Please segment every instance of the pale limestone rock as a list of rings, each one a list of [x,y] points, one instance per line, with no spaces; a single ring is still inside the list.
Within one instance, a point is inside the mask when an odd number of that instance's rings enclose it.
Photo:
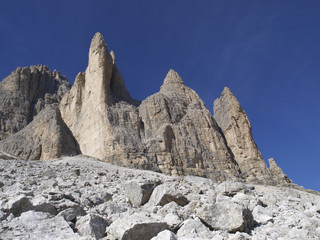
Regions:
[[[46,160],[60,157],[64,155],[76,155],[80,153],[78,145],[69,129],[65,124],[60,115],[59,109],[53,104],[49,105],[36,116],[33,121],[20,131],[8,137],[0,142],[0,150],[7,152],[26,160]]]
[[[112,223],[107,230],[107,239],[114,240],[116,239],[121,240],[148,240],[156,236],[160,232],[169,229],[169,226],[164,222],[155,219],[149,218],[139,214],[135,214],[130,216],[124,218],[124,219],[120,218]]]
[[[171,184],[161,184],[154,189],[148,203],[149,206],[156,205],[158,205],[163,206],[171,202],[174,202],[181,206],[183,206],[187,205],[189,201],[188,200],[184,195]]]
[[[82,236],[91,236],[95,238],[95,239],[99,239],[103,237],[105,237],[105,231],[108,224],[107,224],[106,220],[101,217],[101,216],[94,214],[88,214],[88,215],[78,218],[75,227],[78,231],[78,233]]]
[[[97,33],[92,40],[89,52],[89,63],[85,73],[79,73],[71,90],[64,97],[60,103],[60,110],[63,119],[72,132],[79,145],[81,152],[86,155],[92,156],[111,163],[129,167],[142,168],[161,172],[172,175],[196,175],[208,177],[216,181],[222,181],[239,178],[239,168],[233,160],[223,137],[220,133],[218,126],[200,98],[194,91],[185,86],[180,76],[174,71],[170,69],[159,92],[149,97],[141,103],[132,99],[127,91],[123,80],[116,66],[114,53],[109,53],[101,34]]]
[[[238,231],[245,232],[249,232],[253,225],[253,220],[252,213],[246,208],[240,205],[234,203],[228,202],[223,202],[225,203],[208,204],[200,208],[196,209],[196,216],[206,223],[212,230],[220,230],[227,231],[231,233],[234,233]]]
[[[124,151],[116,142],[115,130],[111,120],[117,121],[117,114],[121,114],[125,115],[132,111],[134,115],[134,106],[124,103],[118,103],[128,108],[123,111],[113,115],[109,108],[121,98],[128,100],[132,100],[125,87],[124,83],[120,74],[113,63],[113,59],[108,51],[102,35],[97,32],[92,40],[89,52],[89,59],[88,66],[85,73],[79,73],[76,78],[75,82],[69,93],[65,95],[60,104],[60,109],[62,117],[78,142],[82,153],[91,156],[104,159],[115,154],[119,154]],[[126,132],[123,131],[123,138]]]
[[[126,195],[130,202],[133,206],[138,207],[143,205],[148,202],[149,199],[155,186],[151,183],[142,183],[142,184],[136,181],[132,181],[128,183],[125,186]]]
[[[287,175],[285,175],[281,168],[278,166],[273,158],[269,158],[271,159],[268,159],[269,163],[269,170],[274,179],[279,183],[288,183],[286,184],[292,183],[292,182]]]
[[[220,97],[214,101],[214,117],[221,129],[226,139],[227,143],[233,154],[235,160],[238,164],[242,173],[242,176],[249,181],[254,181],[271,182],[272,177],[268,169],[258,148],[253,139],[251,125],[245,112],[229,88],[225,87]]]
[[[231,197],[235,195],[239,192],[241,191],[246,192],[249,190],[247,186],[243,183],[239,182],[224,182],[220,184],[216,187],[216,190],[223,195],[230,196],[232,196]]]
[[[191,89],[185,86],[180,76],[174,70],[170,70],[167,75],[159,92],[149,97],[142,102],[139,107],[139,112],[144,127],[143,138],[147,145],[149,151],[156,153],[156,161],[161,172],[172,175],[195,175],[208,177],[215,181],[223,181],[230,178],[237,179],[239,175],[237,164],[232,159],[222,135],[220,134],[219,129],[210,112],[206,109],[205,105],[198,95]]]
[[[35,116],[47,105],[55,102],[59,102],[65,93],[69,91],[71,85],[64,76],[63,76],[57,71],[51,72],[47,66],[39,65],[37,66],[23,67],[19,67],[6,78],[0,82],[0,140],[1,140],[19,131],[32,121]]]
[[[79,235],[73,232],[72,228],[68,224],[62,217],[53,217],[47,213],[31,211],[23,212],[19,217],[15,218],[11,221],[6,223],[2,223],[4,229],[1,233],[1,239],[29,239],[33,240],[44,239],[50,240],[63,239],[68,239],[73,240],[80,239]]]
[[[271,210],[270,212],[270,209],[265,208],[261,206],[257,205],[253,210],[252,214],[255,221],[260,224],[266,224],[271,221],[273,221],[273,215]]]
[[[195,219],[188,219],[182,223],[180,228],[177,233],[177,237],[180,238],[184,237],[191,238],[197,238],[208,239],[212,239],[213,235],[209,228],[204,225],[200,220],[201,219],[197,218]]]
[[[165,230],[161,232],[156,236],[151,239],[152,240],[176,240],[178,239],[176,235],[172,232],[168,230]]]

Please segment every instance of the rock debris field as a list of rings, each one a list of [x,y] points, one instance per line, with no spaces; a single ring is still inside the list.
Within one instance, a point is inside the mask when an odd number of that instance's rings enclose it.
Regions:
[[[16,160],[14,156],[0,153],[0,239],[84,239],[161,240],[240,239],[320,239],[320,193],[278,186],[254,185],[231,181],[218,184],[209,179],[193,176],[184,176],[174,177],[150,171],[124,168],[112,165],[84,156],[67,157],[45,161],[28,161]]]

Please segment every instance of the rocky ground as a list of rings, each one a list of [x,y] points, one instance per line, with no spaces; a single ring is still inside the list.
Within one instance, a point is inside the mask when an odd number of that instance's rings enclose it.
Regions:
[[[28,161],[16,160],[12,156],[0,153],[0,239],[125,239],[136,240],[151,239],[155,240],[220,239],[320,239],[320,194],[282,187],[243,184],[239,182],[224,182],[218,185],[208,179],[193,176],[173,177],[149,171],[129,169],[111,165],[92,158],[81,156],[63,158],[46,161]]]

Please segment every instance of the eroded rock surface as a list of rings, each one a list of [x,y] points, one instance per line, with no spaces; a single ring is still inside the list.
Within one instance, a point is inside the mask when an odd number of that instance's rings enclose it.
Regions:
[[[32,122],[20,131],[8,137],[0,142],[0,150],[4,151],[19,157],[19,158],[27,160],[46,160],[60,157],[66,155],[76,155],[80,153],[78,145],[71,132],[62,119],[58,107],[54,104],[50,104],[35,117]]]
[[[45,161],[0,160],[0,226],[0,236],[4,239],[69,239],[140,239],[172,239],[183,240],[192,238],[203,239],[320,239],[320,193],[308,193],[303,189],[296,189],[280,186],[251,185],[228,182],[231,195],[221,190],[218,184],[207,178],[195,177],[180,177],[170,176],[150,171],[131,169],[116,166],[87,157],[77,156]],[[155,205],[146,203],[142,206],[133,206],[127,198],[125,184],[132,182],[160,182],[164,185],[172,186],[189,201],[186,205],[180,205],[173,201]],[[163,195],[157,195],[153,196],[160,202]],[[80,174],[75,174],[75,169],[80,170]],[[157,200],[149,199],[152,203]]]
[[[272,183],[272,177],[257,146],[252,137],[252,129],[248,117],[236,98],[232,93],[229,88],[225,87],[220,97],[214,101],[214,117],[222,131],[226,139],[228,147],[231,149],[235,160],[239,166],[243,177],[250,181],[259,181]]]
[[[47,66],[40,65],[36,66],[24,67],[19,67],[6,78],[0,82],[0,140],[1,140],[19,131],[32,121],[33,119],[46,105],[59,102],[65,93],[69,91],[71,85],[64,76],[63,76],[57,71],[51,72]]]
[[[83,154],[95,157],[114,164],[163,172],[170,175],[193,175],[206,176],[219,181],[239,178],[239,169],[236,162],[234,162],[216,123],[200,98],[193,90],[185,86],[180,76],[173,70],[169,71],[159,92],[141,102],[133,100],[126,89],[124,82],[115,63],[114,52],[109,53],[103,38],[98,32],[92,40],[89,52],[89,62],[85,73],[79,73],[71,90],[61,101],[60,106],[62,117],[78,142],[80,149]]]

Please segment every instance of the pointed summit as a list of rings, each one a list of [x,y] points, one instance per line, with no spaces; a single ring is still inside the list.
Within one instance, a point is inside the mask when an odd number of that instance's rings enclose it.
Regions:
[[[106,49],[107,51],[107,47],[103,37],[99,32],[97,32],[92,39],[90,47],[90,53],[95,51],[97,50]]]
[[[162,86],[166,86],[168,85],[175,84],[184,85],[184,83],[182,79],[176,71],[172,69],[170,69],[166,76],[166,78],[165,78]]]
[[[236,98],[230,90],[229,88],[225,87],[220,97],[214,101],[214,118],[220,127],[233,154],[235,160],[238,164],[244,178],[250,181],[261,181],[263,182],[271,179],[270,173],[256,144],[253,139],[251,125],[247,115]]]

